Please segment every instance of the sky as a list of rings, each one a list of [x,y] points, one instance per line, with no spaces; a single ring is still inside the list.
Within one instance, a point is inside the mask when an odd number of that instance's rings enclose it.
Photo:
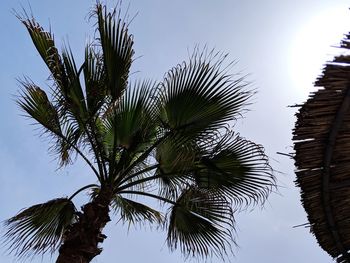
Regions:
[[[246,211],[236,215],[237,230],[236,239],[238,244],[231,261],[241,263],[263,262],[276,263],[327,263],[333,261],[317,244],[307,227],[294,227],[308,222],[300,201],[299,190],[294,184],[295,178],[293,160],[276,152],[292,153],[292,131],[295,120],[294,114],[296,109],[287,106],[304,102],[313,87],[312,83],[320,73],[324,62],[340,51],[330,47],[338,44],[343,34],[350,31],[350,1],[308,0],[215,0],[153,0],[141,1],[123,0],[125,10],[129,5],[129,16],[134,18],[129,29],[134,34],[136,57],[132,70],[132,78],[161,80],[164,74],[175,65],[187,59],[195,46],[212,48],[229,54],[229,60],[238,62],[231,70],[233,74],[238,72],[246,74],[251,87],[258,91],[248,113],[234,126],[243,137],[263,145],[276,172],[278,191],[271,194],[264,207]],[[78,160],[76,164],[67,168],[59,169],[56,160],[47,150],[48,141],[31,121],[24,117],[15,102],[19,87],[16,79],[27,76],[43,87],[48,88],[48,72],[34,48],[26,31],[13,14],[12,9],[19,10],[30,5],[34,15],[43,26],[53,30],[58,47],[68,42],[79,61],[83,58],[85,44],[93,33],[93,21],[88,22],[88,14],[95,1],[88,0],[71,0],[50,1],[28,0],[24,1],[2,0],[0,11],[0,119],[0,222],[15,215],[20,209],[55,198],[70,195],[81,186],[94,182],[94,178],[88,169]],[[141,262],[145,263],[164,262],[172,263],[185,261],[179,252],[171,252],[166,245],[164,232],[141,227],[128,229],[114,219],[104,231],[108,237],[103,244],[104,251],[92,262]],[[17,262],[13,255],[9,255],[0,247],[0,263]],[[31,262],[55,262],[48,256],[43,258],[39,256]],[[220,263],[220,259],[212,259],[207,262]],[[113,7],[116,1],[107,1]]]

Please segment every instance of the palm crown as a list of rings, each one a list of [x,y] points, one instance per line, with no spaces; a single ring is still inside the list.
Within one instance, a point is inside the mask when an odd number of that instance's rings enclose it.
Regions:
[[[7,221],[6,239],[10,250],[20,256],[59,250],[58,262],[88,262],[102,251],[97,245],[105,238],[101,231],[109,219],[109,209],[116,210],[122,221],[132,223],[146,221],[164,226],[167,230],[167,243],[171,249],[179,248],[185,255],[205,257],[212,255],[224,256],[233,244],[234,211],[246,205],[264,202],[275,182],[262,147],[244,139],[229,129],[227,122],[239,118],[253,92],[247,89],[244,81],[229,74],[223,65],[225,56],[211,52],[195,52],[188,62],[183,62],[169,71],[161,82],[143,81],[131,82],[128,77],[134,54],[132,36],[128,31],[127,24],[114,12],[110,13],[100,2],[95,8],[96,24],[98,35],[92,44],[86,45],[84,63],[78,67],[69,48],[63,48],[61,54],[57,49],[51,32],[46,32],[33,18],[26,15],[18,17],[28,30],[35,46],[50,71],[53,82],[51,93],[47,93],[31,81],[22,81],[23,88],[18,101],[19,106],[42,127],[44,132],[50,135],[61,165],[70,164],[72,156],[78,155],[88,164],[96,178],[97,184],[84,186],[69,198],[59,198],[27,208]],[[157,200],[167,205],[164,213],[134,200],[137,195]],[[73,202],[75,195],[90,188],[91,200],[78,211]]]

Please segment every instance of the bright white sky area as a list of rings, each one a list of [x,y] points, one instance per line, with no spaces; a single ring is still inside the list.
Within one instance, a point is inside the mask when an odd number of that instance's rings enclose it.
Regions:
[[[264,0],[162,0],[132,1],[123,0],[126,8],[130,2],[129,15],[138,14],[129,28],[135,37],[136,60],[133,66],[133,78],[148,78],[159,80],[172,67],[188,58],[189,51],[198,44],[229,53],[229,59],[239,62],[232,69],[232,73],[241,72],[249,75],[247,79],[258,92],[248,114],[235,125],[241,135],[264,146],[276,173],[279,193],[273,193],[263,209],[243,212],[236,216],[238,247],[234,249],[235,257],[230,261],[240,263],[264,262],[269,263],[327,263],[333,261],[317,244],[307,228],[293,226],[307,223],[306,215],[300,202],[299,191],[294,184],[295,177],[293,162],[287,157],[275,153],[277,152],[292,153],[291,134],[295,119],[294,114],[296,109],[287,106],[304,102],[312,89],[312,83],[320,72],[323,63],[339,50],[330,47],[338,44],[343,34],[350,31],[350,2],[339,0]],[[55,198],[70,195],[81,186],[95,181],[89,170],[79,162],[74,166],[57,171],[57,162],[47,151],[47,139],[38,137],[39,131],[21,113],[14,100],[19,88],[16,81],[17,77],[27,76],[44,87],[48,85],[48,72],[35,50],[25,29],[15,17],[10,9],[20,10],[21,6],[27,7],[29,2],[34,15],[43,26],[52,28],[57,43],[69,42],[79,62],[81,61],[88,36],[95,32],[91,29],[93,21],[87,23],[88,13],[95,1],[91,0],[28,1],[2,0],[0,11],[0,86],[0,203],[0,222],[15,215],[20,209]],[[176,263],[185,261],[179,252],[170,252],[165,243],[166,233],[159,231],[140,228],[135,229],[116,224],[117,218],[104,230],[108,237],[103,245],[104,251],[93,262],[105,262],[152,263],[159,262]],[[16,262],[15,258],[1,249],[0,263]],[[54,262],[50,257],[34,258],[32,262]],[[110,7],[114,6],[115,1],[108,1]],[[219,258],[208,262],[220,263]]]

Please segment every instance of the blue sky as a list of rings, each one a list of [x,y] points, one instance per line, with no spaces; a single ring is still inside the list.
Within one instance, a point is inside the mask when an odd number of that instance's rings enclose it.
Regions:
[[[328,47],[337,44],[343,33],[350,31],[349,1],[307,0],[215,0],[163,0],[124,1],[124,6],[130,5],[129,16],[137,15],[129,28],[135,37],[136,60],[133,66],[133,78],[150,78],[159,81],[167,70],[188,58],[189,51],[198,44],[229,53],[229,59],[237,61],[237,65],[232,68],[232,73],[239,72],[249,74],[247,78],[258,91],[255,101],[245,119],[239,120],[235,127],[244,137],[264,145],[274,169],[280,171],[277,175],[279,191],[271,195],[264,208],[243,212],[236,216],[238,248],[234,248],[235,256],[231,262],[248,263],[254,262],[285,263],[333,262],[331,258],[319,247],[307,228],[293,227],[307,222],[305,214],[300,202],[299,191],[294,185],[295,176],[292,160],[275,152],[292,152],[291,132],[294,122],[294,109],[286,106],[303,102],[312,88],[312,82],[320,72],[323,62],[336,52]],[[95,1],[79,0],[41,1],[37,0],[23,1],[2,0],[0,12],[0,68],[0,118],[1,122],[0,135],[0,222],[12,216],[22,208],[58,197],[69,195],[82,185],[92,183],[94,179],[87,168],[79,161],[74,166],[58,170],[54,157],[47,151],[48,139],[38,136],[40,132],[29,120],[22,116],[14,100],[19,88],[15,78],[28,76],[43,87],[48,87],[48,72],[33,46],[25,29],[15,17],[10,9],[20,10],[21,4],[27,8],[29,1],[35,17],[46,29],[51,25],[58,46],[64,41],[68,41],[79,62],[83,55],[83,48],[89,36],[95,32],[91,29],[94,21],[87,22],[88,12]],[[165,232],[140,228],[127,230],[127,226],[119,225],[115,220],[104,230],[108,237],[103,246],[105,251],[93,262],[184,262],[179,253],[169,251],[165,243]],[[7,255],[2,248],[0,252],[0,263],[17,262],[12,255]],[[49,262],[50,257],[37,257],[32,262]],[[106,1],[112,6],[115,1]],[[214,263],[222,262],[213,258]]]

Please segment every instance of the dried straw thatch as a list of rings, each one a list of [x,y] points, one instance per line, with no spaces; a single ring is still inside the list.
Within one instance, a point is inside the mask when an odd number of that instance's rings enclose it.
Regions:
[[[312,93],[306,103],[302,105],[297,114],[297,119],[293,135],[295,154],[296,173],[297,177],[296,183],[301,189],[301,201],[308,215],[311,231],[315,236],[320,246],[328,253],[339,262],[350,262],[350,141],[350,55],[342,55],[334,58],[332,62],[326,64],[322,76],[317,79],[315,86],[321,88],[316,92]],[[349,33],[341,43],[341,48],[348,52],[350,48],[350,35]]]

